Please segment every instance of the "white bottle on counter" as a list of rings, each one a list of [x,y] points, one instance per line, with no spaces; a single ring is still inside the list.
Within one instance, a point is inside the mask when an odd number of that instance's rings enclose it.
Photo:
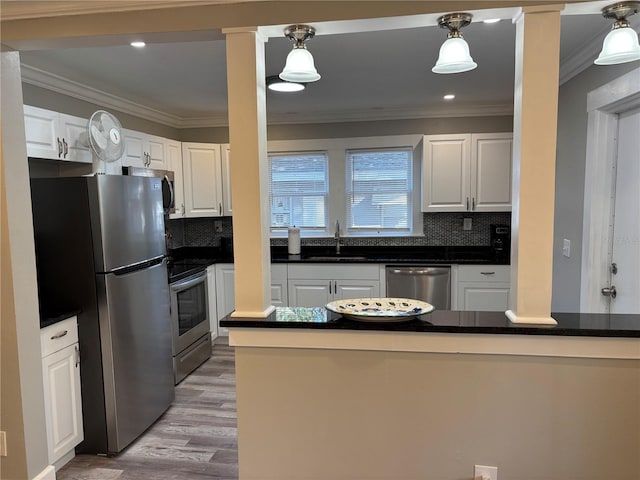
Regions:
[[[300,229],[297,227],[289,227],[288,232],[288,253],[291,255],[299,255],[301,250],[300,241]]]

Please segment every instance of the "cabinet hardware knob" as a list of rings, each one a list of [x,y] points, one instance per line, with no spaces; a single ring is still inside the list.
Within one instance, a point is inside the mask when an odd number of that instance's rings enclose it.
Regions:
[[[332,288],[331,281],[329,281],[329,293],[331,296],[332,292]]]
[[[466,210],[469,210],[469,197],[467,197],[466,200]]]
[[[493,271],[491,272],[479,272],[483,275],[493,275],[496,273]]]
[[[58,157],[60,157],[61,156],[63,151],[62,142],[61,143],[60,138],[57,138],[58,150]]]
[[[66,330],[63,331],[58,333],[52,336],[51,339],[52,340],[56,339],[61,338],[67,335],[68,331]]]
[[[64,138],[62,139],[63,145],[63,150],[64,150],[63,154],[64,158],[67,158],[68,152],[68,144]]]
[[[475,197],[473,197],[472,202],[472,211],[475,211]]]

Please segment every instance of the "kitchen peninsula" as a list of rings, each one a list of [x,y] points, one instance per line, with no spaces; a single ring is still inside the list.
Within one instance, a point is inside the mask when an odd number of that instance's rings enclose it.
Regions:
[[[471,479],[474,464],[498,466],[501,478],[588,479],[627,479],[640,478],[640,315],[553,314],[558,323],[557,327],[512,325],[502,312],[437,311],[408,322],[387,324],[358,322],[345,319],[322,308],[305,309],[278,309],[266,319],[228,317],[221,324],[229,328],[230,344],[236,347],[240,478],[272,478]]]

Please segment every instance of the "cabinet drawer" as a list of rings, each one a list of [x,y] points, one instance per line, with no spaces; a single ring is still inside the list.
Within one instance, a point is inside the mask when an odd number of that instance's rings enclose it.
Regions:
[[[77,317],[73,316],[65,320],[46,327],[40,330],[41,340],[41,346],[42,358],[61,349],[78,342],[77,321]]]
[[[339,280],[343,279],[364,280],[379,280],[380,272],[380,268],[378,264],[351,264],[347,265],[343,264],[315,264],[311,263],[305,264],[302,263],[298,264],[288,264],[288,279],[324,279]]]
[[[510,265],[458,265],[458,282],[510,282]]]

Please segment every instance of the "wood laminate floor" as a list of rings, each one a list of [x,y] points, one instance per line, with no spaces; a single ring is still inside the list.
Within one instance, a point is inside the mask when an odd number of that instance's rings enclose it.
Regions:
[[[174,403],[164,415],[143,435],[118,456],[111,458],[83,454],[78,455],[56,473],[57,480],[164,480],[238,479],[234,349],[223,343],[215,343],[212,357],[176,387],[176,398]]]

